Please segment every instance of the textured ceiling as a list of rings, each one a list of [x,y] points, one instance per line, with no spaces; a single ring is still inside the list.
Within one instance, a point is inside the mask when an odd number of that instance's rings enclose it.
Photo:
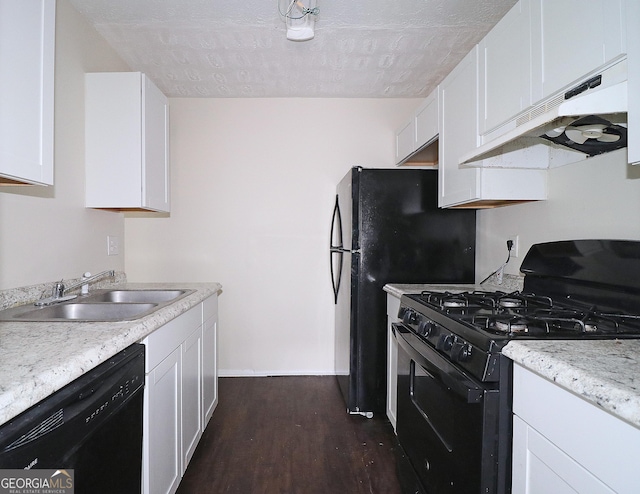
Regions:
[[[279,13],[277,0],[68,0],[101,33],[133,70],[145,72],[169,97],[426,97],[457,63],[496,23],[517,0],[316,0],[319,10],[313,39],[305,42],[287,41],[286,27]],[[282,10],[286,9],[287,0],[280,0]]]

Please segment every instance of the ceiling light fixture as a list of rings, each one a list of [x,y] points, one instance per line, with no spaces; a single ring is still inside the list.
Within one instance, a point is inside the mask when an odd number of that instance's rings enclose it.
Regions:
[[[294,41],[306,41],[314,38],[314,28],[319,9],[316,5],[316,0],[305,0],[307,5],[303,4],[301,0],[291,0],[284,12],[280,6],[280,0],[278,0],[278,7],[281,15],[284,19],[287,29],[287,39]]]

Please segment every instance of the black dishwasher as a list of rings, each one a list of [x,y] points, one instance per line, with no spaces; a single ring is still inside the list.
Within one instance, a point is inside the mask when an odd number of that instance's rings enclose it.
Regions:
[[[141,493],[143,396],[144,380],[144,345],[134,344],[80,377],[52,395],[0,427],[0,469],[74,469],[75,493],[108,494],[117,493],[130,494]]]

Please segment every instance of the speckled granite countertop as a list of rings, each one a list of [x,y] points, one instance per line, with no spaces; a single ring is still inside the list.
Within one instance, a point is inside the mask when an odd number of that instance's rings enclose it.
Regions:
[[[488,291],[502,291],[507,293],[519,290],[522,290],[523,282],[523,278],[519,276],[509,275],[504,275],[501,285],[496,282],[495,276],[489,279],[487,283],[482,285],[478,284],[395,284],[391,283],[384,286],[383,290],[399,298],[405,294],[412,294],[419,293],[423,291],[446,291],[455,292],[481,290]]]
[[[219,283],[118,283],[108,285],[109,288],[128,289],[194,289],[193,293],[147,316],[133,321],[119,322],[0,322],[0,424],[14,417],[128,346],[139,341],[163,325],[222,289]],[[21,297],[31,297],[26,288],[3,292],[4,300],[13,297],[12,302],[28,303],[39,297],[21,301]]]
[[[503,354],[524,367],[550,380],[601,408],[621,418],[635,426],[640,428],[640,341],[636,340],[526,341],[511,341],[503,350]]]
[[[524,367],[554,382],[558,385],[637,427],[640,427],[640,340],[545,341],[517,340],[509,343],[503,350],[503,354]],[[522,278],[514,276],[510,277],[505,276],[502,285],[495,285],[493,280],[484,285],[476,285],[388,284],[383,288],[386,292],[398,297],[404,294],[419,293],[423,290],[444,291],[475,290],[499,290],[508,292],[522,289]]]

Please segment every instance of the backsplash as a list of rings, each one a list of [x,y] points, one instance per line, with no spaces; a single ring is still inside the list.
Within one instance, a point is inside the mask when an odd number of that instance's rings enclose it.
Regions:
[[[34,302],[44,297],[49,296],[54,285],[58,280],[50,282],[0,291],[0,311],[9,308]],[[90,284],[90,290],[108,287],[114,284],[119,284],[127,281],[126,272],[116,272],[115,277],[101,280]],[[81,278],[64,280],[70,284],[80,282]],[[80,287],[76,290],[71,290],[72,293],[80,290]]]
[[[498,277],[496,273],[487,279],[487,280],[482,286],[488,289],[493,289],[509,293],[516,291],[520,291],[523,289],[524,277],[519,275],[504,274],[501,283],[498,282]]]

